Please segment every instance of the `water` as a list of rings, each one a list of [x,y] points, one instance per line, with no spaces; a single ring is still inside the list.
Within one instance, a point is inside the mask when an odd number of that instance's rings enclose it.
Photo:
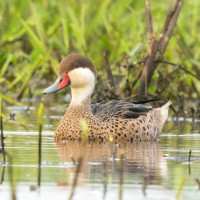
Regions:
[[[6,107],[3,111],[7,117],[11,113],[15,113],[14,118],[28,127],[29,131],[27,133],[21,125],[4,123],[4,133],[6,137],[5,142],[7,155],[6,158],[4,180],[0,187],[0,199],[11,199],[10,178],[16,183],[16,191],[17,199],[22,200],[31,199],[47,200],[56,199],[60,200],[68,199],[71,191],[71,186],[75,176],[75,172],[80,156],[84,157],[78,179],[78,181],[73,199],[78,200],[101,199],[119,199],[120,173],[120,162],[123,163],[123,172],[122,199],[127,200],[131,199],[166,200],[176,199],[181,184],[183,184],[179,198],[182,199],[200,199],[200,192],[198,189],[198,185],[195,179],[200,178],[200,122],[196,119],[183,119],[179,118],[179,121],[174,121],[171,117],[166,124],[162,134],[158,142],[113,143],[85,142],[69,142],[62,144],[55,144],[53,136],[56,127],[65,110],[65,106],[55,107],[50,105],[44,109],[44,121],[42,143],[42,156],[41,185],[40,189],[37,189],[38,173],[38,141],[37,108],[33,106],[28,109],[25,107]],[[192,150],[191,159],[190,164],[188,161],[189,151]],[[0,172],[2,177],[3,167],[1,160],[0,162]],[[124,157],[121,161],[119,157],[124,152]],[[13,172],[11,176],[10,172],[11,168]],[[0,158],[2,161],[2,154],[0,154]]]

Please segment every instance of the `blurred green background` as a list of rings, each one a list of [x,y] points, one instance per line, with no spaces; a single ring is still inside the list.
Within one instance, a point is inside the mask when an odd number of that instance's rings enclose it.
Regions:
[[[117,0],[113,1],[109,0],[34,0],[0,0],[0,95],[7,101],[11,103],[19,101],[23,98],[30,98],[34,96],[41,96],[42,90],[56,79],[59,63],[62,58],[71,53],[78,53],[83,54],[91,58],[97,67],[99,76],[97,88],[106,88],[108,83],[105,68],[105,63],[103,53],[106,52],[119,91],[121,90],[122,97],[130,96],[136,93],[138,82],[133,89],[131,85],[137,73],[140,66],[128,70],[122,66],[132,63],[143,58],[147,51],[148,46],[147,44],[145,14],[145,1],[137,0]],[[165,54],[165,59],[174,63],[181,64],[189,71],[200,77],[200,19],[199,15],[200,11],[200,4],[199,0],[193,0],[191,1],[185,1],[179,16],[178,22]],[[153,77],[149,91],[150,94],[162,96],[173,100],[186,98],[193,100],[199,98],[200,86],[200,81],[176,67],[164,64],[160,64]],[[173,0],[150,0],[153,20],[155,36],[159,36],[165,21],[168,10],[172,7]]]

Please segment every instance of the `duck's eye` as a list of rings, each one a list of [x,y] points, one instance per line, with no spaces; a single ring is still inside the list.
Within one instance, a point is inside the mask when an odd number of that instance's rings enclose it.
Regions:
[[[79,68],[79,64],[76,63],[74,66],[75,68]]]

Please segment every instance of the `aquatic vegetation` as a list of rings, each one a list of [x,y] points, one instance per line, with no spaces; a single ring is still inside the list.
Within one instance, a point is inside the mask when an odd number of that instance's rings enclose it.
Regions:
[[[122,200],[122,196],[123,186],[122,188],[123,182],[123,166],[124,168],[123,164],[124,165],[123,161],[124,157],[124,153],[122,150],[120,153],[120,160],[119,175],[119,191],[118,189],[119,200]]]
[[[5,153],[4,140],[3,125],[3,121],[2,110],[1,97],[0,100],[0,124],[1,138],[1,152],[3,155],[3,162],[5,165]]]
[[[187,180],[186,178],[182,178],[182,179],[177,192],[176,199],[179,200],[181,195],[182,189],[183,191],[183,186],[184,186]]]
[[[81,127],[82,133],[82,138],[80,138],[86,141],[88,140],[88,136],[89,132],[88,125],[87,121],[85,119],[81,119],[79,122]]]
[[[76,167],[74,178],[72,184],[71,190],[68,200],[72,200],[73,196],[74,196],[75,190],[77,184],[78,178],[82,165],[83,160],[83,156],[81,154],[80,156],[77,161],[78,161],[78,163]]]
[[[40,187],[41,181],[41,168],[42,152],[42,129],[43,113],[43,103],[41,103],[39,108],[38,111],[38,122],[39,128],[38,143],[38,187]]]

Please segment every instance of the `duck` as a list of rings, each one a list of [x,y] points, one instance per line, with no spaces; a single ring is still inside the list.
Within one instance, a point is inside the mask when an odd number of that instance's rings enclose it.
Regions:
[[[94,140],[103,141],[116,140],[134,141],[143,140],[157,140],[162,132],[162,129],[167,119],[169,107],[173,101],[169,101],[161,107],[154,108],[148,104],[137,104],[130,101],[116,100],[91,104],[91,96],[94,90],[97,76],[97,71],[93,62],[86,56],[78,54],[70,54],[62,59],[58,71],[58,77],[54,83],[49,87],[43,90],[43,94],[55,93],[70,85],[71,89],[71,101],[63,117],[60,121],[55,132],[55,139],[58,143],[60,141],[81,140],[87,131],[87,140]]]

